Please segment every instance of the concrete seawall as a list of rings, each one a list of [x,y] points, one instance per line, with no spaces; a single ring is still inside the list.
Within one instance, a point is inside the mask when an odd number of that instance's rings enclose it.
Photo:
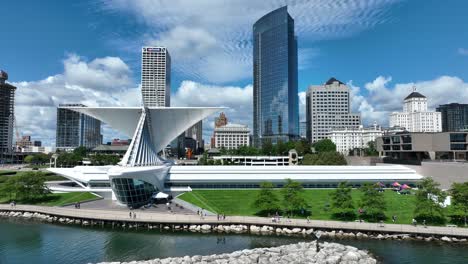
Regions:
[[[272,222],[270,218],[254,217],[229,216],[224,220],[218,220],[216,216],[207,216],[202,218],[196,215],[182,215],[155,213],[135,210],[136,217],[129,218],[129,211],[96,210],[20,205],[13,207],[9,205],[0,205],[0,216],[11,217],[33,218],[50,222],[55,222],[67,224],[96,225],[129,228],[138,228],[168,230],[186,230],[194,232],[225,232],[248,233],[301,235],[314,235],[318,232],[325,237],[351,237],[385,239],[404,239],[435,240],[461,242],[465,242],[468,237],[468,228],[448,227],[438,227],[430,226],[426,228],[421,226],[416,227],[409,225],[367,223],[312,220],[308,222],[302,219],[283,220],[279,222]]]

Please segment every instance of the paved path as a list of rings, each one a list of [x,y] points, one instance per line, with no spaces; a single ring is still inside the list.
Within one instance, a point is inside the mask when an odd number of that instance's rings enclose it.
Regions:
[[[366,223],[350,222],[328,221],[312,220],[308,224],[306,220],[300,219],[283,220],[279,223],[272,223],[271,218],[257,217],[227,216],[226,220],[218,221],[216,216],[207,216],[202,219],[196,215],[186,215],[162,213],[158,213],[134,210],[136,213],[136,219],[130,218],[128,211],[80,209],[57,207],[18,205],[13,209],[10,205],[0,204],[0,210],[24,211],[35,212],[64,217],[80,218],[90,220],[120,221],[129,222],[154,223],[171,224],[233,224],[254,225],[261,226],[266,225],[276,227],[294,227],[324,229],[342,230],[372,232],[414,234],[447,236],[468,237],[468,228],[450,227],[436,227],[432,226],[425,228],[421,226],[415,227],[411,225],[389,224],[381,225],[377,223]]]

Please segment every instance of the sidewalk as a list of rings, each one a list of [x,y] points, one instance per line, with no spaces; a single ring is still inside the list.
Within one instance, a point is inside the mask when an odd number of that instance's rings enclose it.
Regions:
[[[413,234],[448,236],[452,236],[468,238],[468,228],[452,227],[445,227],[429,226],[427,227],[397,224],[386,224],[382,226],[378,223],[341,222],[337,221],[329,221],[311,220],[309,224],[305,219],[298,219],[284,220],[278,223],[272,223],[271,218],[257,217],[227,216],[225,220],[217,220],[217,216],[207,216],[202,219],[196,215],[189,215],[173,214],[137,211],[135,219],[129,217],[128,211],[103,210],[89,209],[81,209],[24,205],[17,205],[14,209],[10,205],[0,204],[0,210],[13,211],[20,211],[35,212],[63,217],[77,218],[91,220],[119,221],[126,222],[154,223],[173,224],[192,224],[196,225],[205,224],[222,224],[224,225],[235,224],[263,226],[264,225],[275,227],[293,227],[323,229],[341,230],[390,233]]]

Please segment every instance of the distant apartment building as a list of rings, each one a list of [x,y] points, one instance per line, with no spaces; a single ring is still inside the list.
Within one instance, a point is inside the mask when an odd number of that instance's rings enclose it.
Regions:
[[[166,47],[142,47],[141,82],[143,102],[145,107],[170,107],[170,96],[171,88],[170,90],[171,74],[171,58]]]
[[[375,141],[377,138],[382,136],[383,132],[382,128],[376,124],[371,127],[365,128],[362,126],[356,129],[350,129],[346,128],[342,129],[336,129],[331,131],[328,137],[331,141],[335,143],[337,151],[344,155],[348,155],[351,150],[368,148],[368,142]]]
[[[307,137],[307,122],[305,121],[301,121],[299,124],[299,134],[301,138],[306,139]]]
[[[214,125],[215,127],[216,130],[216,128],[224,126],[228,124],[228,119],[225,114],[224,112],[221,112],[218,118],[217,116],[215,119]],[[214,129],[213,134],[211,138],[210,141],[211,148],[215,148],[215,135],[216,131]]]
[[[236,149],[241,146],[250,146],[250,130],[247,125],[233,124],[227,124],[227,125],[215,128],[215,134],[214,132],[215,140],[215,148]]]
[[[297,38],[294,31],[294,19],[289,15],[286,5],[269,13],[257,20],[253,26],[253,132],[254,144],[257,148],[265,141],[269,141],[274,144],[279,141],[285,142],[299,138],[299,115],[298,92],[298,65]]]
[[[468,161],[468,132],[441,132],[437,133],[407,132],[398,132],[400,133],[388,134],[376,139],[376,146],[380,156],[389,157],[400,160],[416,160],[420,161],[425,160],[455,160]]]
[[[79,104],[61,104],[57,109],[57,118],[56,141],[56,148],[59,150],[71,150],[81,146],[91,149],[100,145],[102,140],[101,131],[101,121],[81,113],[66,108],[69,107],[86,107],[85,105]]]
[[[442,132],[442,127],[441,112],[436,112],[428,111],[427,102],[427,98],[423,95],[415,90],[407,96],[404,100],[403,108],[403,112],[394,112],[390,114],[390,127],[397,126],[406,128],[407,131],[412,132]]]
[[[0,162],[6,161],[8,155],[10,155],[13,151],[13,140],[14,118],[14,106],[15,108],[14,99],[16,87],[5,82],[8,80],[8,75],[5,71],[0,71]]]
[[[361,124],[361,116],[357,113],[351,113],[351,106],[350,89],[342,82],[334,78],[330,78],[324,85],[310,86],[306,94],[306,130],[307,138],[311,143],[328,138],[330,132],[336,129],[358,129]]]
[[[443,132],[462,131],[468,131],[468,104],[449,103],[451,104],[440,105],[440,106],[436,108],[436,111],[441,113],[442,129]]]
[[[16,141],[16,151],[21,152],[29,152],[23,150],[26,149],[30,147],[40,147],[42,146],[42,142],[40,141],[33,141],[31,140],[31,136],[27,135],[28,136],[22,136],[22,138],[21,139]]]

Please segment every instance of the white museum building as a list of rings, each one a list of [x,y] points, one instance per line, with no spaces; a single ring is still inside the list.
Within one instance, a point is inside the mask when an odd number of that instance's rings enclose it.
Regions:
[[[58,192],[89,191],[95,193],[105,198],[116,200],[118,204],[124,205],[135,208],[148,204],[157,193],[162,192],[175,194],[198,188],[216,189],[221,188],[258,188],[261,182],[269,181],[278,187],[282,186],[287,178],[299,181],[307,188],[324,188],[337,186],[339,182],[346,181],[356,186],[368,182],[380,182],[388,185],[395,181],[413,185],[423,178],[413,170],[406,167],[397,165],[381,166],[177,166],[172,161],[166,160],[158,155],[172,140],[190,127],[212,114],[223,108],[205,107],[71,107],[69,109],[85,114],[100,120],[115,129],[132,138],[131,143],[122,160],[116,166],[79,166],[72,168],[48,168],[49,171],[66,177],[77,186],[67,185],[53,185],[48,187],[53,191]]]

